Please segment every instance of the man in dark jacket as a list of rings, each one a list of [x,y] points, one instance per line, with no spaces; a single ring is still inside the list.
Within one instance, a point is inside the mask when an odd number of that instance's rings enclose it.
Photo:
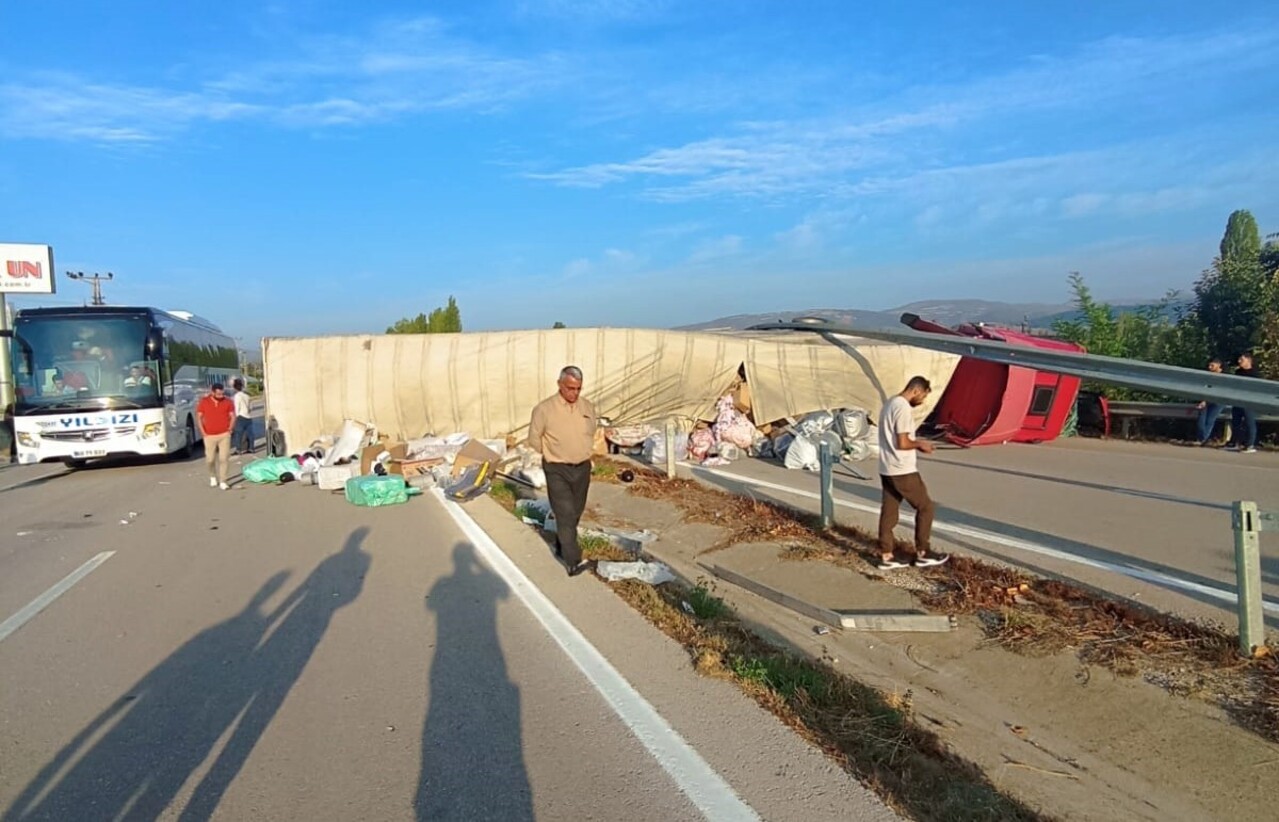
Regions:
[[[1237,450],[1244,453],[1256,453],[1257,424],[1255,411],[1243,407],[1235,406],[1232,411],[1233,444],[1228,446],[1228,450]],[[1252,354],[1246,352],[1238,356],[1236,375],[1245,377],[1260,378],[1260,374],[1255,367]]]

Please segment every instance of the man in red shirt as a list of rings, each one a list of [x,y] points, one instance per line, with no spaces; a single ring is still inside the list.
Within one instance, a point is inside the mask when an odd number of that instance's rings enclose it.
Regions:
[[[200,400],[196,409],[201,433],[205,444],[205,459],[209,472],[209,483],[211,487],[218,487],[225,491],[229,489],[226,479],[229,465],[230,434],[234,420],[235,414],[233,401],[224,395],[224,385],[215,382],[211,387],[209,394]]]

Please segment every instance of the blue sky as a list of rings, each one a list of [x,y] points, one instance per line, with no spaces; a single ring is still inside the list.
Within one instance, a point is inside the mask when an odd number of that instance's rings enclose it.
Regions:
[[[1103,298],[1146,298],[1189,285],[1210,261],[1230,210],[1249,207],[1265,231],[1279,231],[1279,10],[1271,3],[1233,2],[1229,15],[1205,2],[878,3],[727,0],[510,0],[426,3],[223,0],[204,4],[48,1],[0,4],[0,241],[51,243],[59,270],[115,271],[107,299],[195,310],[242,337],[372,331],[457,296],[468,330],[568,325],[669,326],[735,313],[823,307],[887,308],[917,299],[981,298],[1055,302],[1067,300],[1066,274],[1079,269]],[[78,304],[89,289],[63,280],[57,301]]]

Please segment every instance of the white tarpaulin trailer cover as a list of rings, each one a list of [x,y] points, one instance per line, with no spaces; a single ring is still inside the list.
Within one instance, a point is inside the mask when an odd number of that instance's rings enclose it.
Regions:
[[[481,437],[524,436],[534,404],[553,393],[560,368],[576,364],[585,374],[583,394],[594,402],[598,414],[618,424],[661,420],[672,415],[714,420],[715,402],[732,384],[743,366],[750,386],[755,420],[762,423],[821,409],[857,406],[875,411],[915,373],[928,377],[935,387],[922,415],[940,395],[959,359],[953,355],[855,338],[824,339],[821,335],[793,333],[696,333],[662,330],[601,328],[427,335],[373,335],[264,339],[263,346],[268,415],[275,417],[290,449],[300,448],[319,435],[340,430],[346,418],[374,424],[380,432],[403,438],[461,430]]]

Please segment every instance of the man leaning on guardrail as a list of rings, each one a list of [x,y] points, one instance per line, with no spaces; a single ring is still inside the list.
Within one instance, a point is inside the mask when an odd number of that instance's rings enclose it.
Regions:
[[[1201,446],[1206,445],[1211,438],[1216,421],[1222,410],[1223,406],[1219,403],[1202,400],[1197,405],[1199,410],[1197,424],[1198,444]],[[1207,368],[1210,372],[1219,374],[1224,369],[1221,360],[1215,358],[1209,361]]]

